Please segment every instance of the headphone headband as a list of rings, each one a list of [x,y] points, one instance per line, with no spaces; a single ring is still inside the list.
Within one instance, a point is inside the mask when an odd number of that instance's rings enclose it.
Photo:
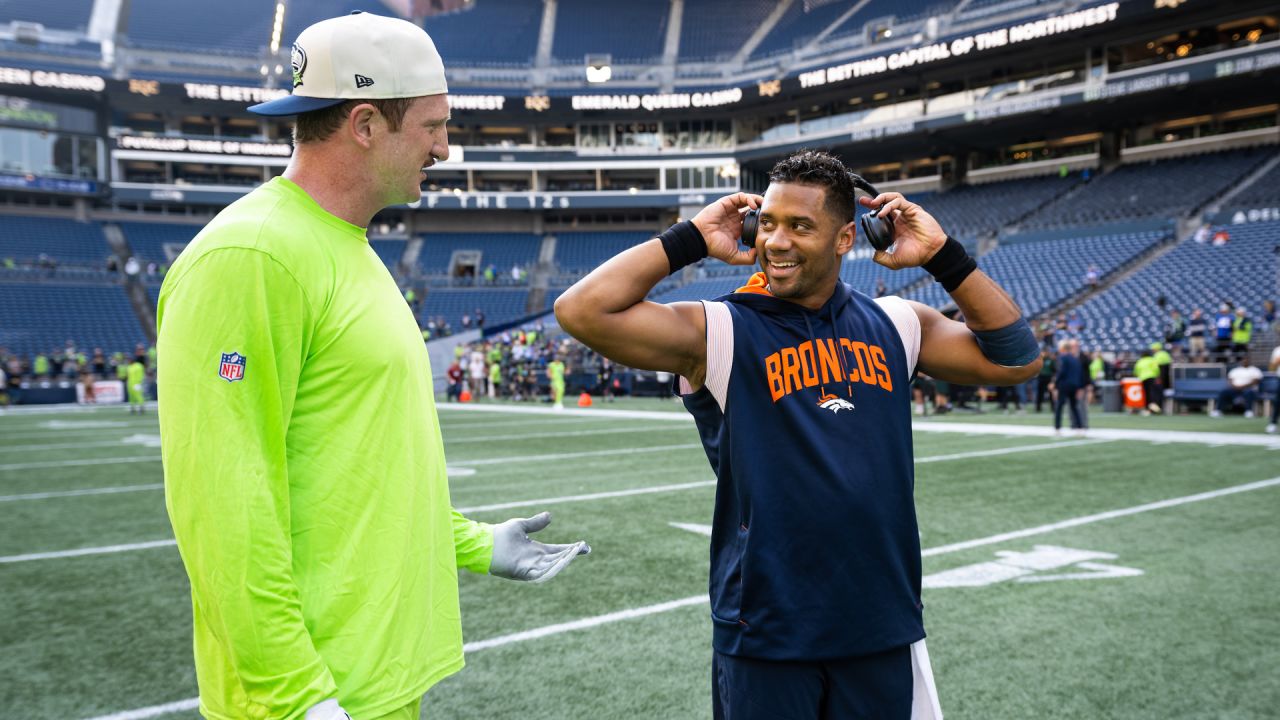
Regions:
[[[848,174],[855,187],[869,194],[873,198],[881,194],[874,186],[858,174],[850,171]]]

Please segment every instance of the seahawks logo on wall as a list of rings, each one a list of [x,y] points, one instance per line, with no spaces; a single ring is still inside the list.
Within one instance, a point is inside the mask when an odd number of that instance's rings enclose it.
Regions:
[[[294,89],[303,84],[302,80],[302,76],[306,68],[307,60],[305,50],[296,43],[292,45],[291,62],[293,85]]]

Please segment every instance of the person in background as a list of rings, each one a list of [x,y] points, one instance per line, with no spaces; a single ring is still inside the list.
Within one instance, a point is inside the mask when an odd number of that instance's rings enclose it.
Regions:
[[[1254,328],[1254,324],[1243,306],[1237,306],[1235,310],[1235,316],[1231,325],[1231,351],[1234,356],[1241,357],[1248,354]]]
[[[1187,322],[1178,309],[1171,309],[1169,319],[1165,329],[1164,336],[1165,342],[1171,345],[1180,345],[1185,341],[1187,330]]]
[[[1075,340],[1065,339],[1059,342],[1056,372],[1053,378],[1050,388],[1054,398],[1054,427],[1056,435],[1061,433],[1063,406],[1069,407],[1071,416],[1071,429],[1081,433],[1087,428],[1081,405],[1084,396],[1085,372],[1078,354],[1079,347]]]
[[[1208,323],[1201,309],[1197,308],[1192,311],[1187,327],[1186,332],[1188,344],[1188,351],[1189,359],[1193,361],[1203,361],[1206,351],[1206,339],[1208,332]]]
[[[130,414],[144,414],[145,406],[146,358],[145,354],[135,355],[133,362],[127,367],[126,384]]]
[[[1270,434],[1275,434],[1277,431],[1277,421],[1280,420],[1280,396],[1271,400],[1271,414],[1267,425],[1265,431]],[[1280,371],[1280,345],[1277,345],[1273,350],[1270,357],[1269,366],[1269,371],[1274,374]]]
[[[1228,304],[1223,302],[1214,318],[1215,337],[1216,341],[1214,351],[1217,356],[1218,361],[1226,362],[1231,346],[1231,341],[1233,317]]]
[[[550,386],[551,397],[554,409],[563,409],[563,399],[565,392],[565,365],[560,357],[557,357],[547,364],[546,371]]]
[[[1159,382],[1160,372],[1159,365],[1151,349],[1142,350],[1141,357],[1133,364],[1133,374],[1142,382],[1146,404],[1142,415],[1148,415],[1152,413],[1159,413],[1161,409],[1160,401],[1162,397],[1162,393],[1159,388]]]
[[[1150,345],[1152,356],[1157,364],[1159,371],[1160,386],[1162,391],[1171,388],[1171,371],[1172,357],[1166,348],[1165,345],[1157,341]]]
[[[1057,372],[1057,360],[1054,353],[1047,347],[1041,351],[1042,364],[1036,379],[1035,413],[1040,413],[1044,400],[1048,399],[1052,408],[1054,400],[1051,390],[1054,378]]]
[[[1218,406],[1210,413],[1211,417],[1217,418],[1221,417],[1225,411],[1229,413],[1236,399],[1243,399],[1245,409],[1244,418],[1253,418],[1255,405],[1257,400],[1258,387],[1263,379],[1263,373],[1258,367],[1253,366],[1247,353],[1241,359],[1239,365],[1228,372],[1228,386],[1221,391],[1218,400]]]
[[[463,387],[464,373],[456,357],[447,369],[446,374],[448,380],[447,393],[447,401],[452,402],[459,402]]]

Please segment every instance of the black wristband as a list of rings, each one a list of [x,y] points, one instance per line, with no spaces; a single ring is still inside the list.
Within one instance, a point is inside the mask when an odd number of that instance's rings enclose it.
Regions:
[[[948,236],[942,248],[928,261],[922,267],[941,283],[945,290],[949,293],[955,290],[977,267],[976,261],[967,253],[962,244]]]
[[[658,237],[668,258],[671,274],[708,256],[708,252],[705,241],[697,227],[690,221],[682,221],[671,226]]]

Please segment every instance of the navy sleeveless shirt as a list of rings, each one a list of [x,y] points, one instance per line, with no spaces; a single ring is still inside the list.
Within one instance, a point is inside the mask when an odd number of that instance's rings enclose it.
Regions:
[[[711,545],[710,594],[716,651],[730,655],[779,660],[817,660],[858,656],[907,645],[923,638],[920,546],[913,497],[914,478],[909,388],[914,364],[892,319],[878,303],[838,282],[833,297],[817,312],[761,292],[739,292],[720,298],[732,318],[732,356],[713,360],[712,325],[708,304],[708,384],[682,398],[695,420],[709,461],[718,478]],[[711,393],[715,365],[719,367],[722,399]]]

